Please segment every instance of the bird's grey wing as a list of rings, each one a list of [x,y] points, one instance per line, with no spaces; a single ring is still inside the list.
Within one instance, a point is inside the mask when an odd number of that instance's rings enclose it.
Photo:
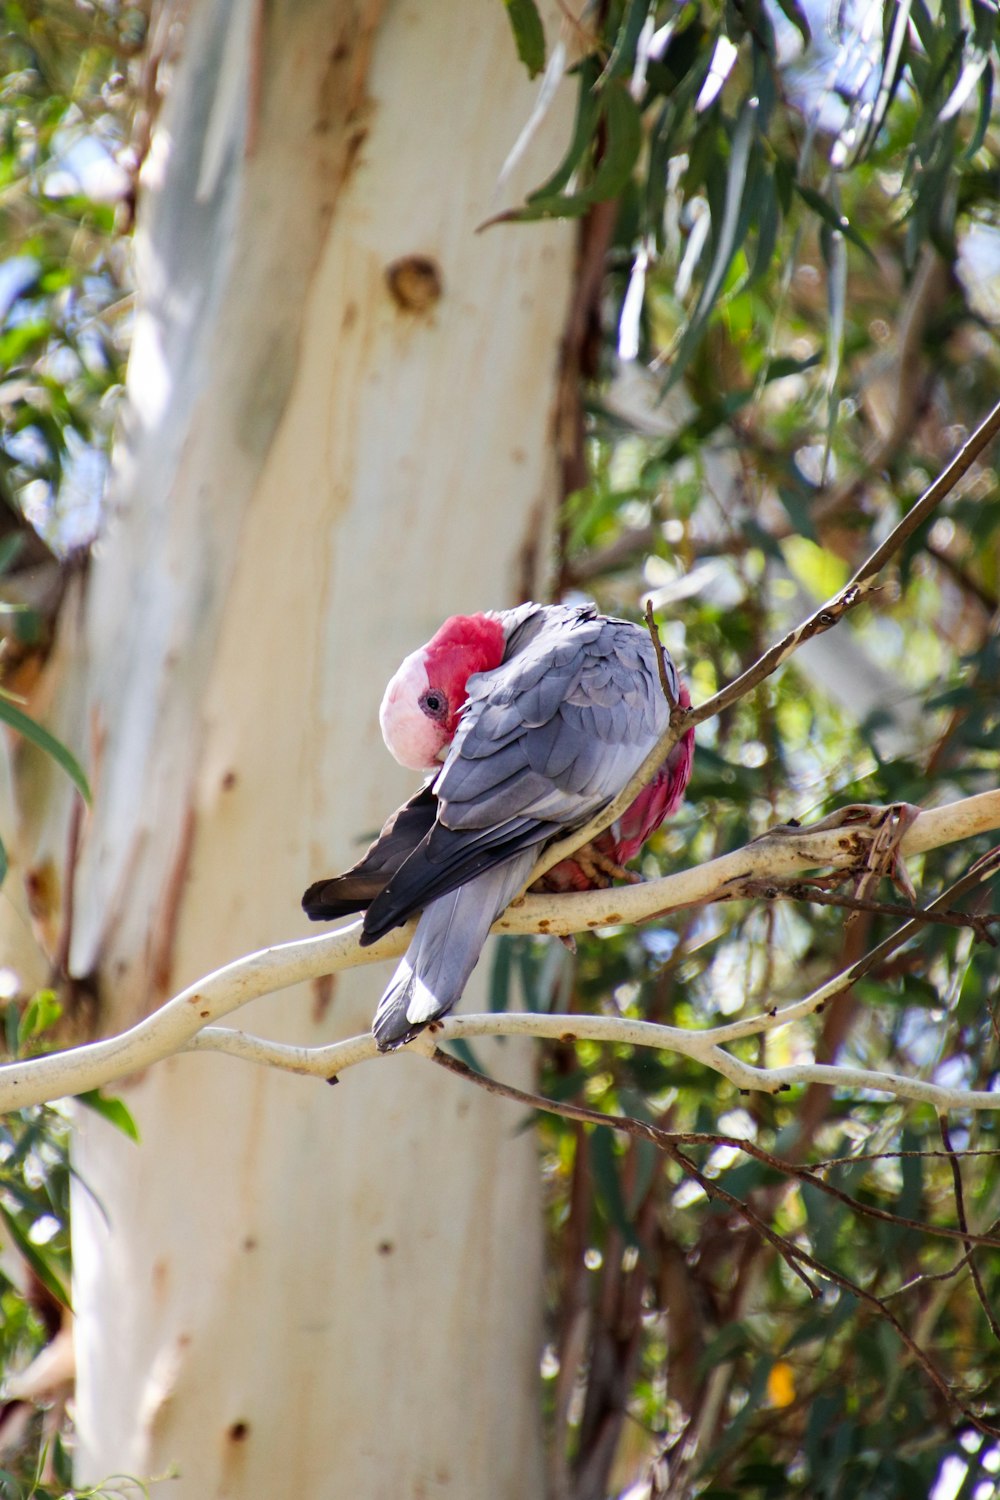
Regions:
[[[633,774],[669,722],[670,706],[660,686],[651,642],[643,629],[629,623],[568,611],[532,640],[528,648],[493,672],[471,680],[468,709],[435,787],[440,803],[438,826],[469,831],[497,828],[509,820],[525,818],[573,826],[611,799]],[[675,696],[678,686],[672,663],[666,657],[669,684]]]
[[[369,908],[362,941],[370,943],[420,908],[477,875],[586,821],[627,783],[669,721],[670,706],[662,693],[650,639],[636,625],[594,616],[592,611],[553,610],[523,648],[492,672],[470,680],[468,706],[444,766],[433,787],[440,802],[434,827]]]

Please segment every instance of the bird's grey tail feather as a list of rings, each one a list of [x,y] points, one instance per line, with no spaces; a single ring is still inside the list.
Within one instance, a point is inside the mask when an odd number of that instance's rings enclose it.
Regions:
[[[379,1051],[389,1051],[411,1040],[426,1024],[451,1010],[461,996],[493,922],[523,885],[537,856],[537,849],[530,849],[478,876],[476,880],[432,901],[421,917],[409,948],[380,1001],[373,1021],[373,1031]]]

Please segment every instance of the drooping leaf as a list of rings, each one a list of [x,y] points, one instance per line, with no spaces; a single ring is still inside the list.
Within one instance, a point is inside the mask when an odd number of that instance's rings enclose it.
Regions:
[[[578,68],[579,87],[573,133],[569,146],[563,160],[550,178],[528,197],[529,204],[538,199],[547,199],[559,194],[569,181],[591,144],[596,131],[600,105],[593,87],[598,75],[596,63],[587,58]]]
[[[77,760],[65,745],[19,707],[9,695],[0,690],[0,720],[49,755],[68,775],[88,803],[92,799],[87,779]]]
[[[609,1129],[601,1126],[595,1128],[589,1136],[590,1160],[599,1202],[609,1221],[618,1229],[627,1245],[638,1246],[634,1225],[629,1215],[619,1173],[619,1162],[615,1149],[613,1132]]]
[[[67,1308],[72,1306],[68,1291],[51,1263],[50,1258],[41,1253],[38,1247],[33,1244],[15,1216],[0,1201],[0,1217],[16,1247],[40,1281],[57,1300]]]
[[[805,184],[795,181],[795,190],[824,223],[829,229],[844,236],[865,253],[874,264],[875,260],[874,253],[857,230],[843,213],[839,212],[822,194]]]
[[[610,81],[633,69],[638,41],[650,11],[649,0],[627,0],[623,19],[616,33],[615,42],[605,67],[598,81],[597,87],[602,88]]]
[[[641,120],[638,109],[626,85],[619,80],[612,80],[599,96],[592,95],[588,105],[579,109],[577,134],[562,167],[543,188],[530,195],[525,205],[497,216],[486,223],[515,222],[581,216],[595,203],[619,196],[626,185],[637,159],[642,140]],[[574,194],[552,191],[553,185],[568,182],[590,140],[592,121],[600,120],[604,130],[602,152],[590,178]]]
[[[138,1127],[130,1111],[119,1097],[105,1095],[100,1089],[83,1092],[76,1096],[80,1103],[109,1122],[135,1143],[139,1143],[140,1139]]]
[[[806,15],[797,0],[778,0],[779,7],[785,16],[800,33],[804,47],[808,48],[812,41],[812,32]]]
[[[738,247],[737,232],[746,183],[751,150],[755,134],[758,111],[757,100],[750,99],[745,102],[733,136],[729,164],[727,172],[722,220],[715,235],[713,260],[695,308],[679,345],[670,363],[669,375],[664,388],[664,394],[674,385],[684,371],[699,340]]]
[[[504,0],[520,60],[532,78],[542,71],[545,65],[546,51],[544,27],[534,0]]]

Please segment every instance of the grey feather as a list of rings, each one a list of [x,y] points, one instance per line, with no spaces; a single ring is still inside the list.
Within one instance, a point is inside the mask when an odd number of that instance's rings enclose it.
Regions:
[[[459,999],[476,964],[491,925],[525,881],[535,860],[535,850],[530,850],[480,875],[473,885],[462,886],[430,904],[421,917],[412,942],[380,1002],[374,1018],[373,1031],[379,1051],[389,1051],[409,1041],[424,1025],[449,1011]]]
[[[513,816],[548,818],[572,827],[619,790],[667,724],[670,710],[660,688],[651,641],[642,627],[567,607],[551,607],[521,618],[504,661],[495,671],[480,676],[435,789],[440,800],[439,819],[446,827],[492,826]],[[496,730],[503,734],[503,746],[496,750]],[[519,718],[521,735],[511,734]],[[592,675],[596,690],[588,691]],[[539,772],[547,784],[539,786]]]
[[[415,937],[378,1007],[373,1030],[381,1050],[403,1044],[430,1020],[447,1012],[460,996],[493,920],[523,885],[539,852],[551,838],[583,823],[627,784],[669,721],[670,707],[661,689],[652,642],[640,626],[599,616],[593,607],[529,606],[498,613],[508,645],[500,667],[469,679],[467,703],[446,761],[432,786],[438,805],[434,825],[368,906],[361,942],[369,943],[422,910]],[[668,681],[676,691],[677,675],[666,657]]]

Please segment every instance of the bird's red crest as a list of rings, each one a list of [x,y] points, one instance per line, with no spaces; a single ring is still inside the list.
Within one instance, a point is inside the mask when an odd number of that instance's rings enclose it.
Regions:
[[[467,616],[452,616],[444,623],[423,649],[429,685],[445,690],[450,710],[445,724],[449,737],[454,734],[460,713],[466,701],[468,680],[473,674],[494,669],[503,659],[505,640],[503,628],[499,620],[484,614]]]
[[[405,767],[425,770],[433,768],[445,754],[455,733],[461,711],[467,700],[467,685],[470,675],[496,668],[502,661],[506,642],[503,627],[498,618],[483,614],[450,617],[426,645],[408,656],[389,682],[379,713],[384,739],[393,756]]]

